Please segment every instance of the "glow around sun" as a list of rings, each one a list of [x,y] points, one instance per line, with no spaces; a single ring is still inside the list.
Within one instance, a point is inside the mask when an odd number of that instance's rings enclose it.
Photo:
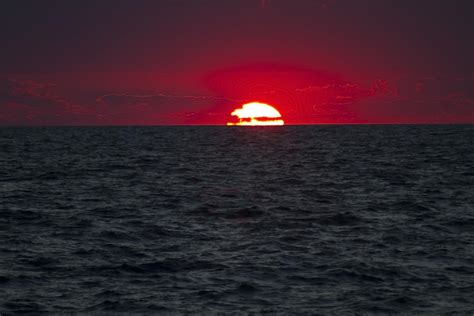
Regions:
[[[238,122],[233,123],[231,122],[227,123],[228,126],[235,126],[233,125],[242,126],[281,126],[285,124],[279,111],[272,106],[264,103],[256,102],[243,104],[242,108],[235,109],[230,115],[238,117]]]

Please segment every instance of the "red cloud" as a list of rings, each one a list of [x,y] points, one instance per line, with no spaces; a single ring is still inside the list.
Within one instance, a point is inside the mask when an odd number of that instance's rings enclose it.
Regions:
[[[245,102],[258,101],[271,104],[281,112],[287,124],[348,123],[449,123],[474,122],[474,98],[471,79],[458,78],[454,80],[431,78],[405,78],[395,83],[389,80],[377,79],[364,85],[344,79],[340,76],[307,68],[281,65],[252,65],[215,71],[207,75],[202,82],[210,92],[199,95],[157,92],[146,94],[133,93],[133,90],[122,93],[100,95],[100,90],[93,88],[94,94],[85,86],[62,89],[57,85],[25,80],[0,80],[0,125],[100,125],[223,124],[229,121],[231,112]],[[421,90],[419,82],[424,83]]]
[[[371,87],[363,87],[356,83],[345,80],[342,76],[308,68],[288,65],[258,64],[231,68],[212,72],[204,78],[205,85],[216,94],[225,98],[238,98],[250,101],[259,101],[274,105],[280,110],[288,124],[317,123],[335,121],[349,122],[352,114],[346,106],[377,95],[395,94],[395,90],[390,82],[386,80],[376,80]],[[228,115],[238,104],[234,102],[218,102],[208,113],[202,113],[194,118],[197,122],[212,119],[214,123],[226,122]],[[209,117],[209,113],[214,113],[213,118]]]
[[[75,104],[60,96],[54,91],[55,85],[51,84],[46,84],[33,81],[22,81],[10,79],[0,82],[0,109],[2,114],[0,116],[1,124],[23,125],[26,124],[44,125],[57,124],[78,124],[81,120],[81,116],[90,115],[90,111],[84,107]]]

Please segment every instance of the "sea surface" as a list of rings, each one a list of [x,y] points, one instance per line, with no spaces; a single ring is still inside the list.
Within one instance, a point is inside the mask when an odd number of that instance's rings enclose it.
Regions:
[[[472,315],[474,311],[474,125],[421,126],[301,126],[245,128],[233,127],[110,127],[0,128],[0,314],[25,313],[79,313],[206,314],[248,313],[334,315],[400,314],[411,315]]]

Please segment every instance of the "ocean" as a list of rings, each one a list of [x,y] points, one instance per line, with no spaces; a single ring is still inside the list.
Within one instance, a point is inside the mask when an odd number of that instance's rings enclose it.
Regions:
[[[355,126],[213,127],[56,127],[0,128],[0,314],[29,313],[79,313],[206,314],[251,313],[333,315],[402,314],[421,315],[473,315],[474,308],[474,125],[362,125]]]

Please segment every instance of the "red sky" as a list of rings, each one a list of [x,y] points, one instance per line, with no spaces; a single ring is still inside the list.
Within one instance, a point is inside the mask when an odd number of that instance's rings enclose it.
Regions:
[[[0,54],[0,125],[118,125],[225,124],[229,119],[229,113],[244,102],[257,101],[270,103],[280,110],[287,124],[402,123],[474,123],[474,65],[473,33],[474,2],[467,0],[448,1],[440,0],[323,0],[271,0],[262,5],[261,0],[182,0],[52,1],[5,0],[0,5],[0,41],[4,44]]]

